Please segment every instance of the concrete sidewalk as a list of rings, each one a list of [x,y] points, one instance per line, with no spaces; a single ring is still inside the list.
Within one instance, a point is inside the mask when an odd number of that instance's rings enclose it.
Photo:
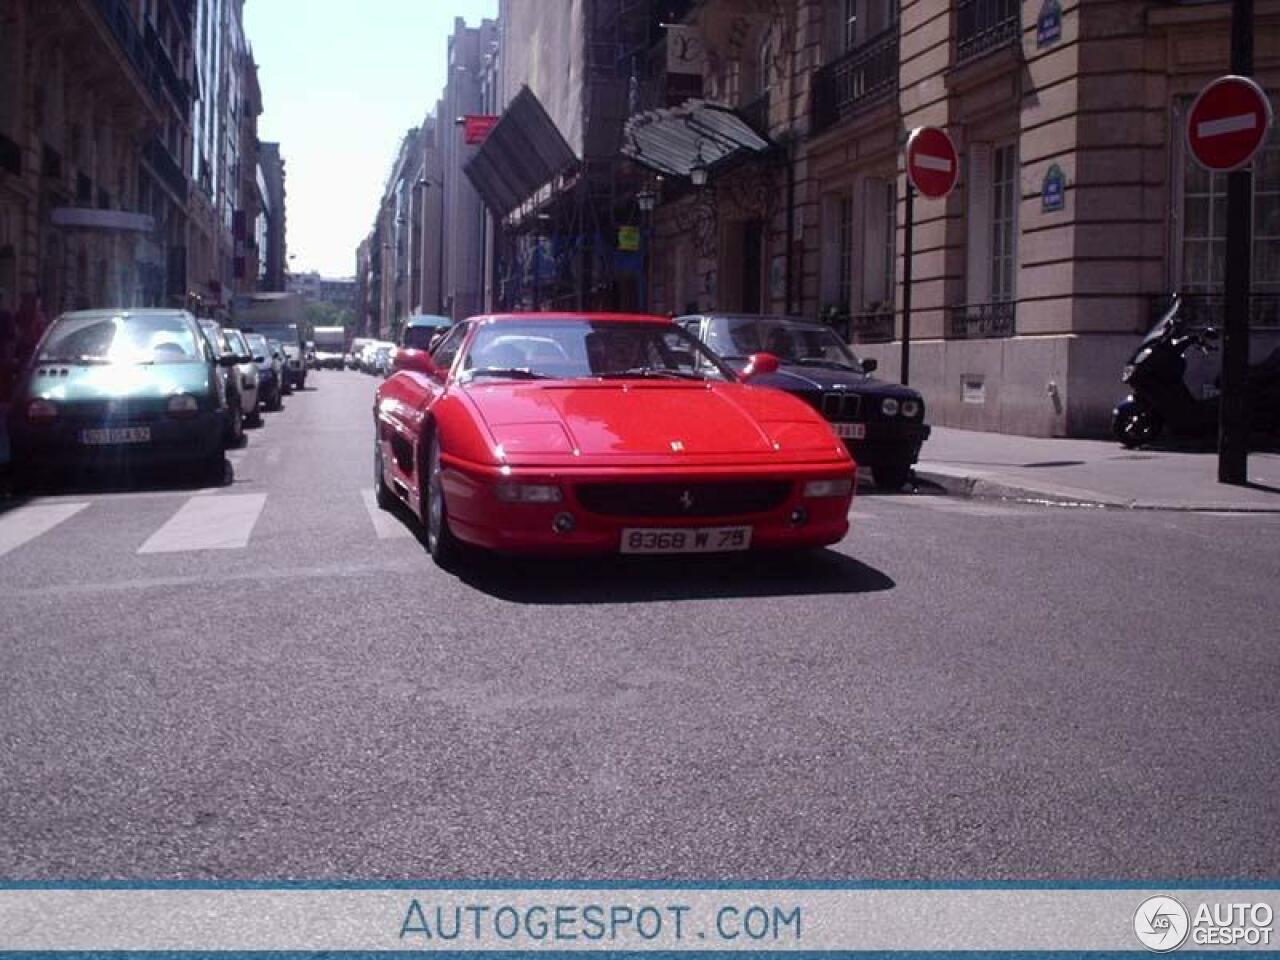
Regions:
[[[1252,453],[1249,458],[1250,487],[1232,487],[1217,483],[1217,452],[1162,449],[1126,450],[1116,442],[1026,437],[935,427],[921,454],[916,477],[938,485],[955,494],[980,497],[1032,499],[1138,509],[1280,512],[1280,453]]]

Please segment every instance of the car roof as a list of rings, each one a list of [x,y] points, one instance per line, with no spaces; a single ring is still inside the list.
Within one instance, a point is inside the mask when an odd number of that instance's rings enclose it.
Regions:
[[[531,312],[482,315],[470,318],[471,322],[499,323],[529,321],[568,322],[597,321],[637,323],[651,323],[669,324],[674,321],[669,316],[628,313],[583,312]]]
[[[782,323],[792,327],[800,327],[829,329],[826,324],[806,318],[788,316],[780,314],[762,314],[719,312],[707,312],[690,314],[676,318],[682,320],[699,318],[714,319],[736,319]]]
[[[196,319],[188,311],[170,308],[126,308],[122,309],[95,309],[71,311],[60,314],[59,319],[127,318],[132,317],[185,317],[191,319]]]

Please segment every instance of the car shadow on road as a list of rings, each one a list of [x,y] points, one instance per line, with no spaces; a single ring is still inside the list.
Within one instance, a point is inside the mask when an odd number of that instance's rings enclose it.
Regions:
[[[780,597],[872,593],[892,590],[897,584],[881,571],[832,549],[798,553],[757,553],[701,557],[552,559],[525,560],[502,558],[475,559],[454,571],[466,585],[508,602],[542,605],[608,603],[640,603],[756,597]]]
[[[44,497],[56,497],[116,494],[194,492],[199,490],[231,486],[235,479],[235,466],[224,457],[223,464],[224,473],[220,481],[186,468],[174,466],[162,466],[127,468],[85,468],[57,475],[43,474],[28,478],[19,486],[12,475],[0,480],[0,513]]]

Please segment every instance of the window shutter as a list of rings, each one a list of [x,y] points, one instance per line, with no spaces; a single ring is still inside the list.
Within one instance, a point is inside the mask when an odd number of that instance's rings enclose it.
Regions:
[[[990,298],[992,211],[992,150],[990,144],[970,144],[966,185],[967,204],[966,301],[971,304],[988,302]]]

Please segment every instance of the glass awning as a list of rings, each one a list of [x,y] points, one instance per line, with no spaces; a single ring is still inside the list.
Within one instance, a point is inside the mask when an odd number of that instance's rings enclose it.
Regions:
[[[710,168],[740,152],[760,153],[772,146],[771,142],[756,131],[734,109],[700,100],[690,100],[679,106],[653,110],[634,115],[626,123],[622,153],[632,160],[663,174],[687,178],[695,166]]]
[[[513,99],[476,153],[463,170],[495,217],[503,217],[532,197],[544,186],[576,164],[576,156],[535,94],[525,85]]]

